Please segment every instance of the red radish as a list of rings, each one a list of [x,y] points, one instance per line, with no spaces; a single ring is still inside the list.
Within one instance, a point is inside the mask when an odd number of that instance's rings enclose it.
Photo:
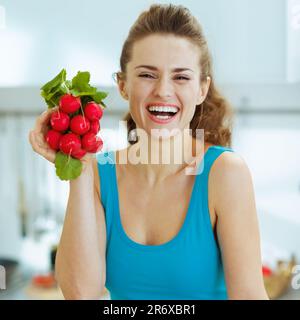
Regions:
[[[71,154],[74,158],[81,159],[87,152],[87,151],[83,149],[80,149],[76,151],[71,153]]]
[[[263,276],[267,276],[265,277],[272,275],[272,271],[269,267],[265,266],[262,266],[262,268]]]
[[[103,145],[103,143],[102,139],[98,136],[91,132],[89,132],[82,136],[82,148],[89,152],[94,153],[101,150]]]
[[[52,128],[57,131],[65,131],[67,128],[68,130],[70,120],[69,116],[65,113],[61,111],[57,110],[59,111],[55,111],[51,114],[50,123]]]
[[[90,122],[90,132],[95,133],[93,134],[97,134],[99,132],[100,128],[100,124],[98,120],[97,120]]]
[[[86,118],[81,115],[75,115],[71,120],[70,124],[70,128],[72,132],[77,134],[82,135],[86,133],[90,130],[90,121]]]
[[[95,153],[100,151],[102,149],[103,145],[103,141],[99,138],[95,144],[93,148],[91,148],[89,152],[91,153]]]
[[[46,140],[51,149],[58,151],[59,149],[59,142],[62,136],[63,135],[59,132],[54,130],[50,130],[46,133],[45,138]]]
[[[59,106],[62,111],[66,113],[72,113],[77,111],[81,106],[81,102],[79,97],[76,97],[70,94],[66,94],[62,96],[59,101]]]
[[[81,143],[80,139],[76,134],[72,133],[67,133],[61,137],[59,145],[61,151],[66,154],[70,154],[71,152],[75,152],[81,149]]]
[[[93,101],[87,103],[84,109],[84,113],[87,118],[91,121],[100,120],[103,114],[103,112],[102,108],[98,104]]]

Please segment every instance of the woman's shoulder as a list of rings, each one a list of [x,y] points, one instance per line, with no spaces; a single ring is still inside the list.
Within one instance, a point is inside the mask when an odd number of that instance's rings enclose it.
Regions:
[[[247,194],[253,194],[253,183],[251,173],[245,159],[237,152],[233,148],[229,152],[225,147],[225,151],[218,156],[212,164],[209,176],[209,181],[213,206],[218,214],[226,211],[226,208],[233,208],[235,204],[247,198]],[[217,150],[220,147],[216,146]]]
[[[223,202],[237,201],[238,199],[245,190],[249,190],[253,188],[252,178],[250,170],[245,160],[241,155],[234,151],[232,152],[223,152],[214,162],[211,169],[210,177],[215,190],[218,195],[218,198],[222,198],[225,200]]]
[[[225,147],[216,145],[212,145],[213,148],[216,148],[225,151],[221,153],[214,162],[212,167],[212,171],[220,178],[227,178],[233,175],[233,174],[237,174],[241,173],[246,170],[248,170],[248,167],[246,162],[242,156],[232,148],[230,147]]]

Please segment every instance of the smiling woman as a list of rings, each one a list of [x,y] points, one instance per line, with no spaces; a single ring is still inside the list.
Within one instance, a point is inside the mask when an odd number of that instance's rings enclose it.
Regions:
[[[121,71],[117,73],[118,87],[122,97],[129,102],[128,130],[137,129],[136,143],[131,142],[125,149],[99,153],[96,159],[87,159],[85,169],[78,178],[70,181],[70,191],[65,221],[56,257],[56,276],[65,297],[78,299],[99,298],[105,286],[109,291],[112,299],[180,299],[267,299],[262,276],[259,234],[251,176],[245,162],[231,147],[231,109],[214,85],[211,61],[206,41],[198,21],[182,6],[157,4],[141,14],[130,30],[121,54]],[[204,132],[204,142],[198,135],[198,129]],[[197,171],[186,171],[190,166],[196,167]],[[45,124],[38,121],[38,129]]]
[[[231,148],[231,109],[228,103],[215,87],[209,50],[200,25],[185,7],[172,5],[152,5],[149,10],[142,13],[132,27],[123,46],[120,62],[121,71],[116,73],[120,93],[129,103],[129,111],[126,117],[129,138],[136,128],[144,131],[146,135],[136,135],[129,148],[105,155],[100,154],[98,160],[98,170],[100,178],[99,188],[105,213],[107,230],[106,285],[114,299],[267,299],[262,277],[259,236],[251,177],[244,161]],[[127,152],[136,152],[135,143],[147,145],[148,139],[155,136],[152,132],[162,129],[166,130],[178,129],[165,140],[151,139],[151,146],[160,145],[159,155],[164,156],[164,141],[172,141],[172,156],[184,153],[197,136],[197,129],[204,129],[204,155],[195,152],[203,170],[195,179],[182,173],[185,166],[171,164],[156,166],[148,162],[146,166],[137,164],[118,165],[118,159],[127,157]],[[182,149],[174,146],[185,129],[191,129],[191,139]],[[156,152],[146,148],[145,152],[152,156]],[[106,163],[107,157],[113,163]]]
[[[165,6],[153,5],[148,12],[143,12],[131,28],[123,47],[120,59],[121,71],[115,74],[123,97],[128,100],[128,93],[125,86],[126,78],[133,77],[135,90],[150,90],[157,81],[164,85],[166,78],[172,79],[174,86],[181,90],[182,94],[188,94],[189,101],[183,101],[188,105],[193,105],[189,109],[192,116],[187,127],[191,128],[193,137],[195,137],[197,128],[205,130],[205,140],[213,144],[218,144],[230,147],[231,143],[232,110],[226,100],[218,91],[213,80],[211,56],[201,27],[198,21],[191,15],[187,9],[181,6]],[[139,120],[135,118],[134,112],[128,112],[124,119],[127,123],[128,133],[137,127]],[[168,121],[158,121],[158,123],[169,123],[171,119],[165,115],[163,119]],[[160,116],[151,118],[155,120],[163,118]],[[159,64],[151,63],[159,60]],[[136,141],[129,141],[132,145]]]

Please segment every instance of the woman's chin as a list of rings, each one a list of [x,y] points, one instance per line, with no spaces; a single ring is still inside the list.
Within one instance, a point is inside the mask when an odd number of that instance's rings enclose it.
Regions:
[[[166,128],[151,128],[150,131],[150,137],[156,140],[160,140],[158,141],[164,140],[168,140],[175,137],[183,131],[181,129],[177,127],[168,128],[164,127]]]

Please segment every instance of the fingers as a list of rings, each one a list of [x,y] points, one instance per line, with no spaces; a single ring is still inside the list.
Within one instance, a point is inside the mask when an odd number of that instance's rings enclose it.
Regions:
[[[39,154],[51,162],[55,162],[55,152],[49,148],[46,142],[44,137],[45,133],[48,129],[48,123],[52,113],[59,109],[57,108],[59,107],[53,107],[55,108],[48,109],[38,116],[36,120],[34,129],[30,130],[28,136],[29,141],[34,152],[38,153]]]
[[[41,140],[41,136],[38,134],[33,130],[32,129],[29,133],[29,141],[32,147],[33,151],[39,154],[49,161],[53,163],[54,163],[55,159],[55,152],[52,150],[46,145],[45,144],[43,140]]]
[[[59,108],[57,107],[53,107],[55,108],[48,109],[43,112],[36,118],[35,123],[34,129],[30,131],[29,136],[29,140],[34,141],[33,135],[36,133],[44,132],[44,130],[49,121],[51,114]]]
[[[37,135],[35,131],[33,130],[31,130],[29,134],[29,140],[33,150],[38,153],[41,153],[40,146],[37,140]]]
[[[48,146],[47,144],[43,133],[35,133],[35,140],[39,147],[44,149]]]
[[[36,141],[36,138],[34,130],[31,130],[29,133],[29,141],[33,150],[34,151],[38,153],[39,153],[39,149],[38,145]]]
[[[58,110],[58,107],[54,107],[54,108],[49,109],[45,111],[38,117],[37,117],[35,125],[35,130],[40,131],[38,132],[43,131],[43,129],[48,123],[52,113]]]
[[[30,130],[29,133],[28,138],[30,143],[33,149],[33,143],[34,145],[33,138],[34,140],[33,135],[33,130]]]

